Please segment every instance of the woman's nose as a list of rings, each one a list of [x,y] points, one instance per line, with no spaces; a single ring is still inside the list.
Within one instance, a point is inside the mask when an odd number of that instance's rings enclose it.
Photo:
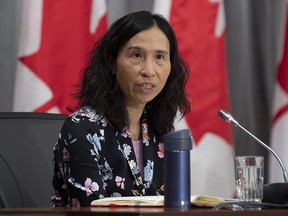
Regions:
[[[153,61],[154,60],[147,59],[143,62],[143,66],[141,70],[141,75],[144,76],[148,76],[146,77],[153,76],[155,75],[155,65]]]

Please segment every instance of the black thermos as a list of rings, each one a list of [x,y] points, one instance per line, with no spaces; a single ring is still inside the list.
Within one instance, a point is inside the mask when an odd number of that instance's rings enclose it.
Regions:
[[[192,148],[192,137],[190,131],[187,129],[177,131],[173,132],[164,135],[164,188],[164,206],[174,208],[187,208],[191,206],[190,197],[190,151]]]

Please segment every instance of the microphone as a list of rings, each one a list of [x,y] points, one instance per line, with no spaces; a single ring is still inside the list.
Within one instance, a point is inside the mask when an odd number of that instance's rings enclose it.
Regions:
[[[227,122],[231,123],[235,126],[237,126],[240,128],[257,141],[260,145],[266,149],[275,156],[281,167],[283,174],[284,179],[284,183],[273,183],[264,185],[263,196],[263,202],[280,204],[284,204],[288,203],[288,179],[286,167],[285,168],[284,164],[280,158],[275,151],[255,136],[242,126],[240,125],[238,121],[235,120],[231,114],[223,110],[218,110],[218,115]]]

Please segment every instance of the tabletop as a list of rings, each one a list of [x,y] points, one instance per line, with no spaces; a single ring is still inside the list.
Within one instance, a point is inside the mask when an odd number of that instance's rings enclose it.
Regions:
[[[211,208],[200,208],[198,207],[186,209],[185,210],[168,208],[158,207],[94,207],[82,207],[78,209],[68,208],[8,208],[0,209],[0,215],[11,215],[9,216],[18,215],[24,216],[27,215],[31,215],[35,216],[40,215],[51,215],[55,216],[74,215],[84,216],[89,215],[103,215],[120,216],[124,215],[129,216],[159,216],[163,215],[184,216],[188,215],[199,216],[235,216],[241,215],[246,216],[251,216],[249,215],[258,216],[288,216],[288,209],[269,209],[247,210],[240,210],[222,209],[218,211],[215,211]]]

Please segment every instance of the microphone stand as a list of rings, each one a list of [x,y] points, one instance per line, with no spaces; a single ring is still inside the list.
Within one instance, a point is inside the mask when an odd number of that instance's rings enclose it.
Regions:
[[[255,136],[242,126],[235,120],[231,114],[223,110],[218,110],[218,115],[227,122],[231,123],[235,126],[237,126],[240,128],[257,141],[260,145],[266,149],[275,156],[281,167],[283,174],[284,179],[284,183],[273,183],[264,185],[263,198],[263,202],[280,204],[284,204],[288,203],[288,180],[287,171],[282,161],[275,151]]]

